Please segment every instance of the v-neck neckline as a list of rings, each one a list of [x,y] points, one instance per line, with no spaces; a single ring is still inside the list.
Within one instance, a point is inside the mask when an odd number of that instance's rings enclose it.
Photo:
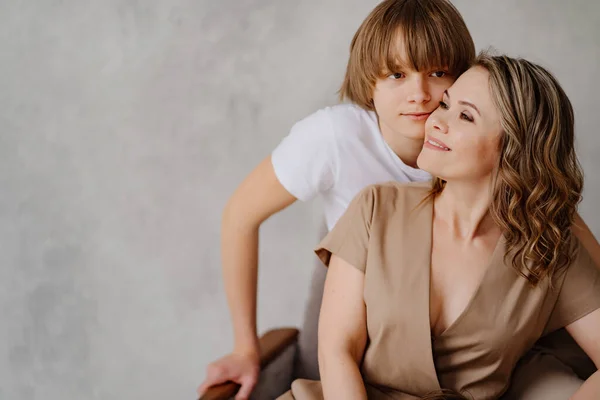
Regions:
[[[436,368],[436,360],[434,352],[435,344],[431,329],[430,305],[431,285],[431,254],[433,243],[433,199],[429,199],[415,208],[409,222],[420,228],[411,231],[419,234],[409,234],[407,238],[406,249],[412,249],[402,255],[407,265],[416,266],[414,280],[409,278],[412,283],[410,288],[415,295],[415,304],[426,305],[415,314],[416,319],[413,323],[415,334],[412,338],[414,346],[422,348],[424,357],[420,359],[421,364],[413,366],[424,374],[419,380],[419,384],[429,388],[428,390],[440,390],[440,385]],[[435,341],[445,338],[456,331],[472,313],[474,306],[480,299],[482,291],[488,284],[493,277],[498,275],[500,269],[495,267],[504,247],[505,239],[501,234],[477,288],[459,317],[439,335],[435,337]],[[427,270],[420,273],[419,268],[424,268]]]
[[[427,293],[427,318],[429,326],[430,337],[432,342],[443,338],[457,328],[468,315],[479,295],[489,276],[496,268],[493,267],[498,256],[498,253],[504,242],[504,237],[501,233],[498,239],[488,261],[485,266],[485,270],[475,290],[471,295],[469,300],[457,318],[452,322],[438,335],[434,335],[432,330],[431,311],[431,282],[432,264],[433,236],[434,200],[429,200],[429,230],[428,253],[429,251],[427,274],[426,278],[428,290]],[[432,348],[432,356],[433,354],[433,346]]]
[[[475,290],[471,295],[469,300],[461,312],[454,321],[449,324],[440,334],[436,335],[433,334],[431,325],[430,302],[428,304],[428,311],[431,337],[433,342],[434,341],[441,339],[449,335],[453,331],[457,329],[456,327],[461,325],[461,322],[467,318],[474,304],[478,298],[489,277],[496,269],[494,265],[497,258],[499,250],[502,246],[503,242],[503,235],[500,235],[491,254],[481,278]],[[428,270],[429,292],[429,299],[431,299],[431,261]]]

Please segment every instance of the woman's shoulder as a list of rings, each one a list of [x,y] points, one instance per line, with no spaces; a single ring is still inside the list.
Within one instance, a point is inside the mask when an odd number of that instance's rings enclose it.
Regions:
[[[411,212],[418,208],[426,200],[431,188],[431,181],[419,182],[402,182],[390,181],[390,182],[374,184],[366,187],[358,194],[357,198],[363,205],[372,209],[373,217],[386,218],[393,214]]]
[[[407,201],[411,203],[416,201],[418,203],[422,201],[428,194],[431,188],[431,181],[411,182],[405,182],[389,181],[391,182],[380,183],[371,185],[364,188],[362,192],[368,193],[373,197],[380,200],[383,203],[394,205],[394,200],[405,202]]]

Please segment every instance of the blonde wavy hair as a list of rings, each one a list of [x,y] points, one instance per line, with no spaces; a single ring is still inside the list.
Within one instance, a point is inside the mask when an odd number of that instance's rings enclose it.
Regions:
[[[492,188],[493,195],[490,213],[503,232],[506,242],[506,256],[512,255],[512,266],[534,286],[546,277],[550,278],[568,266],[575,256],[572,244],[572,225],[583,188],[583,174],[575,152],[574,137],[574,115],[571,102],[553,75],[541,66],[523,59],[504,56],[493,56],[485,51],[476,58],[474,65],[485,68],[490,74],[489,83],[492,98],[501,115],[501,125],[503,133],[500,143],[500,156]],[[443,180],[435,177],[430,195],[431,199],[441,193],[445,185]]]

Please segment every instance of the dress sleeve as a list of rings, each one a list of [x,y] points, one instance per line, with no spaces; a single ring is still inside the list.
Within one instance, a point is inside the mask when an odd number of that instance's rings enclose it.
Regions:
[[[315,249],[316,254],[327,267],[330,261],[331,255],[334,254],[349,263],[360,271],[365,272],[370,234],[370,230],[372,222],[374,205],[374,200],[376,189],[373,185],[364,189],[353,199],[343,215],[342,215],[333,228]]]
[[[600,307],[600,269],[595,264],[590,255],[576,238],[578,249],[576,259],[568,268],[555,305],[545,330],[545,334],[564,327],[574,322],[592,312]]]

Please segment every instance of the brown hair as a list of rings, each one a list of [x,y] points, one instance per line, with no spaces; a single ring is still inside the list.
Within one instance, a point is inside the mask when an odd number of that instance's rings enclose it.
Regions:
[[[493,185],[493,196],[490,211],[493,218],[503,231],[506,242],[506,255],[512,253],[512,266],[534,286],[547,277],[551,278],[570,264],[574,257],[571,228],[583,188],[583,175],[575,152],[574,137],[574,115],[572,106],[566,94],[552,74],[542,67],[526,60],[482,53],[473,64],[484,68],[490,73],[489,86],[494,103],[500,112],[503,134],[500,143],[500,156]],[[432,199],[443,190],[446,182],[436,177],[430,195]]]
[[[386,0],[379,4],[366,18],[355,34],[350,47],[350,54],[345,77],[339,92],[340,100],[349,100],[367,110],[374,110],[372,95],[376,80],[388,74],[398,72],[399,67],[409,67],[417,71],[436,68],[448,68],[448,72],[457,77],[469,67],[475,57],[475,45],[462,17],[456,8],[448,0]],[[402,66],[399,62],[409,63]]]

